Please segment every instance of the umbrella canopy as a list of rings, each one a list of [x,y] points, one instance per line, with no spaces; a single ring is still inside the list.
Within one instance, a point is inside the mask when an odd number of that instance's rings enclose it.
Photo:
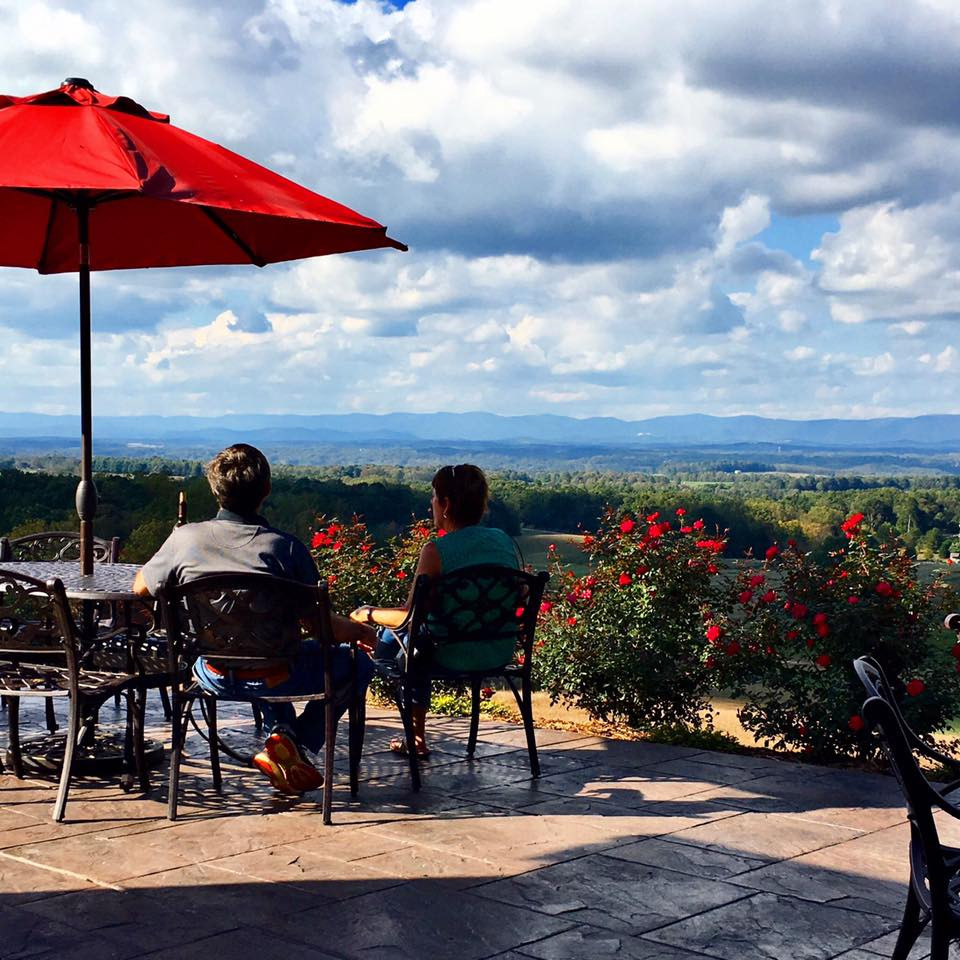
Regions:
[[[104,96],[85,80],[70,77],[56,90],[26,97],[0,96],[0,265],[34,268],[41,273],[79,272],[80,278],[81,416],[82,443],[81,480],[77,495],[84,572],[92,572],[92,522],[97,496],[91,480],[90,324],[89,274],[91,270],[243,263],[264,264],[342,252],[387,247],[406,250],[406,246],[388,237],[384,226],[228,150],[171,125],[167,115],[151,112],[129,98]]]

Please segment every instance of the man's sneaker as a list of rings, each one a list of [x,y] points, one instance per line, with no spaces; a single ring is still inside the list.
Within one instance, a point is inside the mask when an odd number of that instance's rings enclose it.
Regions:
[[[285,794],[296,795],[319,788],[323,783],[323,776],[313,765],[303,758],[297,746],[290,737],[282,733],[273,733],[267,740],[263,749],[253,759],[253,764],[269,778],[274,788]]]

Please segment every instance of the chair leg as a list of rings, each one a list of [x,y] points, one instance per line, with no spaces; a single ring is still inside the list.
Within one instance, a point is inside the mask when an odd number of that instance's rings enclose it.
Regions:
[[[363,747],[365,720],[365,701],[354,695],[351,700],[348,713],[349,725],[349,773],[351,797],[355,798],[358,794],[359,786],[359,770]]]
[[[263,729],[263,716],[262,711],[259,705],[255,700],[251,704],[251,709],[255,725],[255,729],[259,734]]]
[[[914,890],[912,876],[908,889],[908,895],[903,918],[899,934],[892,956],[892,960],[906,960],[911,950],[926,922],[921,916],[921,907]],[[942,958],[946,958],[946,952]]]
[[[322,822],[326,825],[332,824],[332,798],[336,729],[332,697],[328,697],[325,704],[325,732],[323,784],[322,791]]]
[[[406,702],[406,690],[401,686],[396,695],[396,700],[404,729],[413,792],[418,792],[421,787],[421,780],[419,768],[419,761],[416,750],[416,743],[411,710]]]
[[[481,683],[480,679],[473,679],[471,682],[471,689],[472,699],[469,735],[467,749],[467,757],[472,759],[475,753],[478,734],[480,709],[480,697]]]
[[[49,697],[45,699],[45,717],[48,730],[51,735],[55,733],[58,729],[58,725],[54,708],[53,699]]]
[[[135,766],[138,775],[140,790],[145,793],[150,791],[150,781],[146,761],[144,740],[145,736],[145,721],[147,692],[146,688],[133,691],[135,706],[134,710],[133,743]]]
[[[219,793],[222,788],[222,779],[219,754],[219,743],[217,713],[217,703],[214,697],[204,696],[204,703],[209,734],[209,751],[214,789]]]
[[[168,796],[168,819],[174,822],[177,818],[177,808],[180,766],[182,754],[186,736],[186,710],[189,705],[189,699],[182,699],[175,691],[172,701],[172,731]]]
[[[158,691],[165,719],[169,722],[172,718],[172,711],[169,696],[166,687],[160,686]]]
[[[64,755],[58,791],[54,807],[53,818],[54,822],[62,822],[64,818],[76,747],[79,739],[86,727],[82,727],[80,722],[81,706],[77,698],[70,696],[69,701],[69,710],[67,728],[65,734]]]
[[[935,919],[931,926],[931,947],[930,960],[949,960],[950,930],[946,924],[938,924]]]
[[[14,775],[19,779],[23,779],[23,767],[19,733],[19,714],[20,698],[15,696],[8,699],[8,722],[9,746]]]
[[[117,692],[113,697],[115,710],[119,710],[121,706],[121,693]]]
[[[521,679],[521,687],[519,691],[512,676],[508,675],[507,679],[519,708],[523,720],[531,772],[533,779],[540,778],[540,767],[536,744],[534,722],[532,707],[532,692],[529,674],[524,674]]]

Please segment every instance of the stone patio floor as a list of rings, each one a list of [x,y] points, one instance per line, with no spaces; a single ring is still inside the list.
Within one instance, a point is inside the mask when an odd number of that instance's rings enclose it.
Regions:
[[[283,799],[253,770],[225,765],[223,794],[213,793],[202,741],[190,737],[178,823],[165,820],[165,767],[154,772],[151,795],[124,794],[115,781],[80,780],[72,792],[65,824],[52,823],[53,782],[0,775],[0,957],[7,958],[281,958],[412,958],[434,960],[587,960],[610,957],[634,960],[827,960],[871,960],[891,954],[905,895],[907,827],[897,784],[887,777],[679,747],[618,741],[551,730],[538,730],[543,777],[531,780],[520,727],[483,721],[477,760],[465,761],[466,720],[431,718],[433,758],[423,765],[423,792],[412,794],[405,762],[387,750],[400,725],[387,711],[371,710],[368,719],[360,797],[351,803],[342,748],[331,828],[321,824],[319,794]],[[245,747],[257,743],[248,709],[224,705],[220,722],[226,738]],[[41,712],[30,706],[21,735],[42,729]],[[150,709],[151,734],[170,739],[158,710]],[[945,838],[957,843],[960,830],[944,831]],[[928,956],[920,944],[910,957]]]

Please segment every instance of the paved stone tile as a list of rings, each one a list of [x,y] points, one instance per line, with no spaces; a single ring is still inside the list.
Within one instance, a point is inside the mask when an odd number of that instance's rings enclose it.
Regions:
[[[704,751],[694,755],[691,759],[704,763],[729,767],[736,767],[758,775],[787,776],[794,775],[807,780],[810,776],[810,766],[797,762],[747,754],[729,753],[723,753],[715,751]]]
[[[149,960],[210,960],[212,955],[218,960],[294,960],[341,960],[312,946],[303,946],[278,937],[265,930],[245,928],[177,947],[150,953]]]
[[[821,822],[857,827],[869,820],[871,830],[892,825],[907,819],[902,795],[889,778],[879,777],[849,781],[842,787],[832,779],[822,777],[805,780],[792,776],[765,776],[742,783],[718,788],[707,795],[710,799],[755,811],[797,813]]]
[[[562,920],[475,896],[471,893],[445,889],[437,883],[415,883],[307,911],[279,921],[274,928],[281,935],[301,942],[314,943],[336,955],[355,960],[421,960],[425,957],[476,960],[489,957],[565,930],[571,925]],[[424,908],[429,911],[429,920],[425,921]]]
[[[515,956],[540,960],[598,960],[612,956],[618,960],[702,960],[703,954],[694,954],[661,944],[599,928],[583,925],[574,929],[534,943],[523,945],[517,949]]]
[[[575,732],[549,729],[536,729],[535,736],[538,749],[561,744],[573,749],[597,743],[599,738]],[[526,749],[526,737],[524,729],[518,725],[495,730],[482,721],[477,741],[493,744],[510,745],[519,748]]]
[[[763,893],[744,901],[699,914],[647,934],[650,939],[728,960],[826,960],[844,951],[858,947],[891,927],[890,922],[876,916],[812,903],[798,899]]]
[[[95,934],[125,949],[134,948],[142,952],[185,943],[235,928],[239,925],[238,917],[229,913],[217,913],[209,910],[195,898],[180,898],[173,904],[154,897],[146,897],[137,892],[102,890],[92,894],[86,891],[69,893],[24,904],[22,909],[53,921],[59,921],[85,934]]]
[[[641,772],[634,768],[601,765],[540,777],[537,788],[544,793],[553,793],[559,796],[611,800],[623,806],[640,807],[655,802],[675,799],[703,793],[717,788],[716,782],[688,780],[665,773],[658,773],[645,766]]]
[[[864,944],[859,948],[872,960],[877,957],[891,958],[899,933],[899,928],[890,933]],[[922,933],[910,952],[910,960],[928,960],[930,953],[930,937],[929,930]],[[956,956],[958,949],[955,943],[951,948],[951,953]]]
[[[498,863],[507,875],[572,859],[611,846],[612,842],[596,831],[586,834],[578,824],[567,817],[546,815],[534,817],[517,814],[492,817],[481,815],[441,820],[400,821],[379,825],[376,829],[379,833],[412,843],[417,843],[443,850],[462,850],[473,856]]]
[[[477,888],[474,892],[480,895],[574,921],[625,933],[636,933],[653,929],[676,919],[749,896],[746,891],[720,881],[699,880],[677,872],[602,856],[589,856]]]
[[[181,852],[170,849],[155,839],[162,831],[152,834],[109,831],[76,835],[8,848],[5,852],[37,864],[63,869],[83,878],[108,883],[146,874],[188,865],[193,862],[188,849]]]
[[[902,917],[909,877],[909,866],[904,856],[899,862],[869,858],[852,859],[842,844],[760,868],[736,877],[731,882],[753,889],[796,896],[808,900],[868,913],[875,913],[897,921]]]
[[[662,839],[654,838],[616,847],[604,852],[606,856],[673,870],[693,876],[714,879],[726,879],[762,866],[766,861],[743,857],[721,851],[672,842],[668,838]],[[664,818],[669,821],[674,818]]]
[[[656,762],[645,767],[644,772],[646,776],[662,775],[677,779],[714,784],[718,785],[751,782],[760,775],[755,771],[738,766],[707,763],[698,756]]]
[[[601,737],[590,737],[569,744],[569,748],[584,754],[590,754],[606,765],[634,768],[661,763],[682,758],[695,758],[704,752],[694,748],[640,741],[613,740]]]
[[[481,762],[473,763],[463,761],[437,766],[426,763],[420,766],[422,784],[421,788],[422,792],[438,792],[448,795],[458,796],[489,787],[496,787],[531,779],[529,768],[498,763],[496,757]],[[409,792],[410,776],[405,773],[391,778],[383,778],[383,782],[391,782],[397,785],[402,784]]]
[[[209,866],[267,883],[296,887],[314,897],[324,900],[336,900],[359,896],[402,883],[404,878],[388,874],[371,866],[363,859],[349,862],[303,850],[292,844],[245,853],[211,862]]]
[[[25,960],[29,958],[67,958],[79,960],[124,960],[141,952],[135,946],[119,944],[96,935],[84,936],[81,942],[75,929],[67,925],[27,911],[21,908],[0,905],[0,929],[2,936],[0,943],[0,956],[5,960]]]
[[[554,774],[600,766],[603,762],[594,754],[572,750],[547,750],[538,751],[538,758],[540,766],[541,777],[548,777]],[[525,750],[498,755],[496,759],[498,763],[513,765],[530,770],[529,753]]]
[[[0,901],[7,906],[11,906],[42,898],[76,890],[96,891],[100,888],[79,878],[55,871],[49,870],[0,854]]]
[[[818,823],[793,816],[748,812],[739,815],[700,825],[672,834],[672,840],[743,856],[767,860],[779,860],[800,855],[859,836],[859,832],[850,828]]]
[[[278,913],[295,913],[315,906],[327,899],[314,892],[289,884],[274,883],[221,868],[215,863],[193,865],[175,870],[165,871],[126,881],[122,884],[124,889],[138,891],[146,897],[157,901],[165,908],[184,909],[184,916],[191,909],[200,908],[222,917],[230,917],[245,924],[269,928]]]

